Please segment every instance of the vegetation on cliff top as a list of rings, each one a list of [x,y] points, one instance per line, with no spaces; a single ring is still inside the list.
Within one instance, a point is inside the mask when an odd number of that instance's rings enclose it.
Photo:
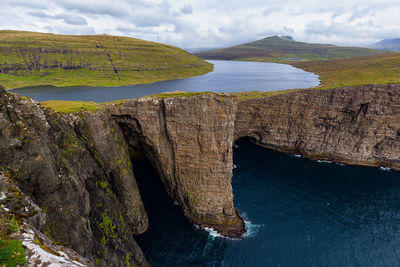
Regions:
[[[56,112],[59,113],[72,113],[82,111],[92,111],[97,110],[99,109],[101,105],[97,103],[92,102],[78,101],[61,101],[55,100],[57,101],[49,101],[41,102],[40,104],[42,107],[51,108]]]
[[[208,59],[240,60],[272,62],[288,62],[308,60],[322,60],[331,59],[350,58],[391,53],[390,51],[377,50],[365,48],[353,47],[340,47],[335,45],[298,42],[287,36],[271,36],[257,41],[232,47],[198,53],[195,55]]]
[[[149,83],[164,80],[188,77],[203,74],[212,70],[212,64],[196,57],[181,49],[171,46],[132,38],[103,35],[73,36],[17,31],[0,31],[0,83],[9,89],[26,86],[43,85],[66,86],[117,86]]]
[[[388,54],[386,55],[380,55],[347,59],[334,60],[312,61],[290,63],[294,66],[319,75],[321,83],[318,88],[325,89],[339,87],[372,84],[400,83],[400,54]]]

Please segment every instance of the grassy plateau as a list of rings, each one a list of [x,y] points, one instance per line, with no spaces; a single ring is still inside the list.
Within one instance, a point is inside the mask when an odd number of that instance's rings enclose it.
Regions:
[[[75,36],[16,31],[0,31],[0,83],[8,89],[28,86],[43,85],[66,86],[118,86],[149,83],[164,80],[188,77],[199,75],[212,71],[213,65],[181,49],[171,46],[132,38],[101,35]]]

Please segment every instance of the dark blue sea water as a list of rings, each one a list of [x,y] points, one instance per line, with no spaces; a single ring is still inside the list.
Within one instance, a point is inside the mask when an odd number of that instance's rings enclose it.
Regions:
[[[39,101],[58,100],[91,101],[102,102],[146,96],[171,91],[198,92],[208,91],[217,92],[267,91],[300,88],[307,88],[316,86],[320,83],[317,75],[295,68],[289,65],[271,63],[228,61],[210,61],[214,66],[214,71],[204,75],[189,78],[159,82],[151,84],[117,87],[63,87],[43,86],[19,88],[11,91],[22,95],[27,96]]]
[[[246,219],[249,232],[243,240],[231,240],[214,236],[191,225],[184,217],[179,207],[175,205],[166,194],[157,176],[149,173],[144,164],[134,164],[139,167],[135,171],[150,220],[150,227],[148,232],[137,238],[138,242],[152,266],[314,266],[400,266],[400,176],[398,172],[372,168],[345,166],[308,160],[258,147],[245,140],[241,140],[234,152],[235,169],[232,183],[235,197],[235,206]]]

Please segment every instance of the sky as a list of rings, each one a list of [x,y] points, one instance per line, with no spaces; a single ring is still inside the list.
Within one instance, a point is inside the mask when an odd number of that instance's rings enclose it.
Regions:
[[[400,37],[400,0],[248,0],[111,0],[0,0],[0,29],[33,31],[64,34],[103,34],[127,36],[174,45],[185,48],[210,47],[224,47],[244,43],[274,35],[292,36],[295,40],[309,42],[328,43],[347,46],[354,45],[365,46],[381,40]]]

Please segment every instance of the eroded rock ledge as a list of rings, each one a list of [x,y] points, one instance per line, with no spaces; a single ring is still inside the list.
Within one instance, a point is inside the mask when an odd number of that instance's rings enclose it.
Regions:
[[[147,217],[134,176],[130,156],[138,152],[144,153],[156,169],[170,196],[179,203],[187,217],[194,223],[204,227],[211,227],[228,236],[237,237],[245,231],[243,221],[234,209],[231,183],[232,171],[232,147],[235,141],[242,137],[251,137],[258,145],[281,151],[301,154],[312,159],[323,159],[352,164],[370,166],[385,166],[400,170],[400,85],[373,85],[325,90],[306,90],[259,99],[240,100],[233,96],[218,94],[206,94],[190,97],[180,97],[163,99],[143,98],[131,100],[96,112],[61,116],[41,107],[33,101],[0,91],[0,166],[20,188],[25,193],[46,212],[46,221],[40,230],[47,232],[57,241],[66,244],[97,265],[127,262],[143,266],[148,264],[132,236],[144,232],[148,226]]]

